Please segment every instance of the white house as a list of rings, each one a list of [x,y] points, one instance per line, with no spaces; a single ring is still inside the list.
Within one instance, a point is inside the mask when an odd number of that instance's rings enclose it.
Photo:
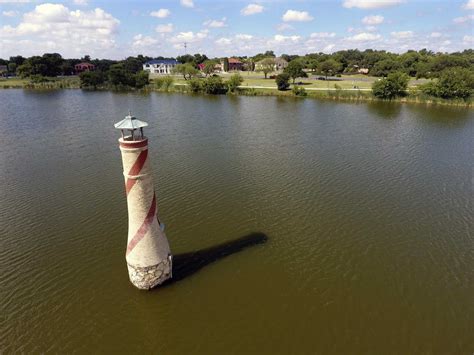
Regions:
[[[151,73],[159,75],[167,75],[172,74],[172,72],[176,65],[179,64],[176,60],[172,59],[161,59],[159,60],[153,60],[149,61],[144,64],[143,65],[143,69],[144,71],[148,71]]]

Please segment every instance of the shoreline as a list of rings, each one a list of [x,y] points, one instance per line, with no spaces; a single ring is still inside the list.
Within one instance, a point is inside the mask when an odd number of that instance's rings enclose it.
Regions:
[[[263,86],[241,85],[235,93],[228,93],[222,95],[235,96],[264,96],[291,97],[301,99],[305,98],[347,102],[366,102],[409,103],[431,105],[436,106],[436,105],[457,107],[474,108],[474,99],[464,100],[454,100],[430,97],[412,90],[404,97],[400,97],[390,100],[377,98],[372,95],[372,90],[367,88],[355,89],[313,88],[305,88],[305,94],[300,96],[294,94],[291,89],[280,91],[276,88]],[[167,89],[157,88],[152,82],[146,87],[141,89],[131,88],[121,88],[99,87],[95,89],[90,88],[81,88],[79,80],[71,79],[60,79],[42,83],[21,82],[17,81],[9,85],[5,85],[6,81],[0,81],[0,89],[45,90],[53,90],[76,89],[91,91],[130,92],[139,92],[148,93],[152,92],[167,93],[176,93],[198,95],[209,95],[207,94],[190,92],[187,88],[187,84],[183,83],[175,83]]]

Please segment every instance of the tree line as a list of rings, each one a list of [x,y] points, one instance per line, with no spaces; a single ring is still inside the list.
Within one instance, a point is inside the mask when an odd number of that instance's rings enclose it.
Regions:
[[[308,72],[326,77],[355,74],[362,72],[372,76],[383,78],[374,84],[374,94],[387,98],[401,96],[394,88],[413,78],[435,79],[428,84],[419,88],[426,94],[443,98],[458,97],[464,98],[472,95],[474,88],[474,49],[468,49],[461,52],[447,53],[437,53],[424,49],[418,51],[410,50],[401,54],[369,49],[363,51],[352,49],[335,52],[331,54],[319,53],[312,53],[304,55],[296,55],[282,54],[280,57],[288,62],[288,67],[277,79],[278,87],[284,89],[290,85],[284,84],[291,79],[294,83],[296,78],[306,76]],[[41,56],[34,56],[27,58],[20,56],[14,56],[7,59],[0,59],[0,66],[6,69],[0,75],[15,75],[35,81],[46,80],[50,77],[74,75],[74,65],[83,62],[93,63],[95,67],[94,71],[80,73],[81,86],[95,88],[106,85],[117,87],[132,87],[141,88],[148,84],[148,74],[142,70],[144,63],[152,59],[173,59],[164,57],[132,56],[120,61],[105,59],[91,59],[89,55],[75,59],[66,59],[57,53],[46,53]],[[204,54],[192,54],[175,57],[179,64],[174,71],[188,80],[201,74],[212,76],[216,69],[216,65],[222,62],[226,70],[227,58],[210,58]],[[242,61],[244,70],[254,71],[257,67],[266,75],[274,71],[276,54],[272,51],[267,51],[253,56],[234,56]],[[406,93],[406,85],[400,85],[403,89]],[[199,64],[201,71],[197,70]]]

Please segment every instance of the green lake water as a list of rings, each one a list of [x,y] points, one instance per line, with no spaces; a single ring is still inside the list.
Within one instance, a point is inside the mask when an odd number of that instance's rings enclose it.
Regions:
[[[472,354],[474,347],[474,110],[447,107],[380,103],[350,103],[271,97],[212,97],[171,94],[124,94],[107,92],[0,90],[0,353],[145,353],[174,354]],[[172,251],[177,254],[204,249],[257,231],[267,234],[268,242],[228,256],[169,286],[148,292],[136,290],[129,282],[125,260],[127,232],[127,210],[118,140],[119,134],[112,126],[130,111],[149,123],[150,152],[160,216],[164,222]]]

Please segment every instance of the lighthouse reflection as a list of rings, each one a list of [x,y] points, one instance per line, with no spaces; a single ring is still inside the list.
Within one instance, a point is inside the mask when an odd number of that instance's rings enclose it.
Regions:
[[[166,281],[162,286],[168,285],[181,280],[192,275],[204,267],[220,259],[241,251],[249,247],[264,243],[269,239],[264,233],[256,232],[218,245],[203,249],[173,256],[172,274],[172,278]]]

